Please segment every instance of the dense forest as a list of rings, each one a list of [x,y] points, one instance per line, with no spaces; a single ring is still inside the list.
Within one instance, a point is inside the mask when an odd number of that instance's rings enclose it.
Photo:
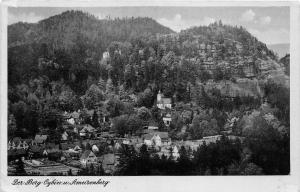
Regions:
[[[54,141],[62,131],[62,112],[83,111],[83,119],[88,123],[98,128],[98,119],[107,115],[113,123],[112,129],[122,135],[135,132],[152,120],[158,122],[160,129],[168,131],[173,139],[182,140],[197,139],[227,131],[228,120],[235,118],[240,119],[234,123],[232,130],[235,135],[247,137],[246,147],[237,142],[222,141],[214,145],[200,147],[192,159],[185,159],[185,155],[176,163],[166,159],[158,161],[145,151],[127,161],[121,171],[128,175],[135,175],[135,170],[140,174],[153,174],[153,170],[160,174],[178,174],[167,171],[182,169],[188,174],[250,174],[245,172],[250,169],[251,174],[287,174],[289,170],[289,109],[289,55],[281,59],[242,27],[225,25],[221,21],[205,26],[194,27],[177,33],[149,18],[121,18],[100,20],[89,14],[78,11],[68,11],[33,24],[19,23],[8,26],[8,94],[9,124],[8,131],[9,137],[20,136],[32,136],[46,129]],[[172,123],[168,128],[163,125],[162,119],[155,104],[156,96],[160,89],[166,97],[172,98]],[[90,120],[84,112],[92,109],[96,111]],[[220,166],[213,164],[217,158],[227,161]],[[143,161],[149,161],[153,169],[142,167]],[[210,154],[219,151],[216,156],[203,159],[203,154]],[[183,125],[188,127],[186,133],[180,133]],[[130,167],[137,164],[141,166],[139,170]],[[227,153],[233,153],[229,158],[222,159]],[[125,160],[130,148],[123,152]],[[252,151],[246,154],[245,149]],[[180,153],[186,153],[183,148]],[[192,169],[197,168],[198,172]]]

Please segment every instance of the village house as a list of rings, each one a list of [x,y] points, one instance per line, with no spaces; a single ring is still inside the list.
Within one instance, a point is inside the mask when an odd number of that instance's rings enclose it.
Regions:
[[[158,123],[152,120],[151,120],[148,125],[147,128],[147,129],[152,130],[158,130]]]
[[[75,125],[75,121],[74,118],[69,118],[71,119],[67,119],[67,122],[72,125]]]
[[[82,150],[79,142],[74,142],[74,148],[72,148],[76,151],[81,151]]]
[[[178,159],[180,155],[179,152],[179,148],[175,145],[173,146],[172,147],[172,155],[175,161],[176,160]]]
[[[86,137],[91,134],[96,132],[96,129],[90,125],[88,124],[84,125],[83,124],[83,128],[79,131],[80,136],[82,137]]]
[[[8,142],[8,150],[18,149],[22,149],[27,150],[29,147],[29,145],[26,140],[19,138],[21,137],[18,137],[14,138]]]
[[[93,145],[92,146],[92,151],[95,153],[99,152],[99,149],[97,145],[95,144]]]
[[[105,60],[110,58],[110,55],[108,51],[105,51],[104,53],[103,51],[102,58]]]
[[[68,140],[68,136],[69,136],[67,132],[65,130],[61,137],[62,142],[63,141],[67,141]]]
[[[171,98],[165,98],[163,94],[162,94],[160,90],[159,93],[157,95],[157,106],[159,109],[163,109],[163,110],[167,108],[170,109],[172,108],[172,103]]]
[[[44,144],[46,141],[48,137],[48,135],[41,135],[37,134],[35,137],[33,142],[35,142],[40,145],[40,144]]]
[[[171,155],[172,154],[173,159],[176,160],[180,157],[179,150],[177,146],[175,145],[171,146],[165,146],[161,147],[160,151],[156,153],[160,158],[164,155],[165,157],[169,158]]]
[[[49,154],[60,153],[59,145],[57,145],[53,143],[48,143],[43,150],[43,156],[48,156]]]
[[[95,154],[90,150],[87,150],[83,152],[80,158],[81,165],[84,167],[86,167],[88,165],[95,163],[97,163],[97,158]]]
[[[148,146],[152,146],[152,145],[156,146],[169,145],[171,144],[171,140],[168,135],[168,132],[152,132],[154,133],[149,133],[143,136],[144,140],[144,144],[146,144]]]
[[[167,113],[169,114],[167,114],[163,117],[163,121],[166,126],[169,127],[171,123],[172,120],[171,115],[172,114]]]
[[[154,134],[148,133],[150,134],[146,134],[143,136],[144,144],[148,146],[154,145],[153,144],[153,139],[152,141],[153,135]]]

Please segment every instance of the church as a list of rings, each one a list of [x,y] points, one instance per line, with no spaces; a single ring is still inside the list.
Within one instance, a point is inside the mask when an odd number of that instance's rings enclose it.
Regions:
[[[171,109],[172,107],[172,105],[171,98],[165,98],[163,94],[162,94],[160,90],[157,95],[157,106],[159,109],[163,109],[163,110],[167,108]]]

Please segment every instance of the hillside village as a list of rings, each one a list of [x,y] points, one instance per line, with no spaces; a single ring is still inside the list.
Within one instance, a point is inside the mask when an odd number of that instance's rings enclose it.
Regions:
[[[78,11],[68,11],[33,24],[19,23],[9,26],[9,46],[8,133],[8,175],[187,175],[288,174],[289,167],[289,54],[281,60],[261,42],[243,28],[224,25],[221,21],[205,26],[195,27],[176,33],[148,18],[129,18],[110,20],[98,20],[94,16]],[[146,26],[151,26],[151,32]]]
[[[158,122],[150,121],[148,125],[144,126],[140,132],[135,134],[128,134],[122,137],[111,130],[112,124],[108,117],[103,116],[99,121],[99,127],[94,127],[89,124],[82,124],[81,110],[70,113],[66,112],[62,113],[64,121],[63,125],[64,129],[61,135],[60,141],[55,143],[50,140],[48,134],[44,133],[36,134],[34,138],[25,138],[16,137],[8,141],[8,157],[13,159],[17,156],[21,156],[24,162],[26,173],[30,175],[50,175],[54,174],[63,175],[78,175],[82,169],[93,166],[99,171],[101,168],[102,174],[113,175],[116,170],[120,156],[122,145],[127,145],[132,146],[137,152],[144,144],[151,152],[151,154],[156,154],[160,157],[164,156],[168,158],[171,156],[176,160],[180,157],[179,150],[182,146],[189,152],[189,156],[192,156],[194,151],[196,151],[198,147],[204,143],[208,144],[220,140],[222,135],[217,135],[207,136],[197,140],[172,140],[167,131],[161,131],[158,126]],[[165,127],[169,127],[172,120],[171,115],[172,111],[171,98],[166,98],[159,90],[156,103],[157,107],[160,111],[164,115],[162,119]],[[225,133],[231,133],[231,128],[236,120],[235,118],[228,125],[228,131]],[[14,174],[16,170],[13,163],[9,168],[10,174]],[[94,110],[88,111],[88,118],[92,119],[95,112]],[[243,138],[237,136],[229,135],[230,139]],[[185,133],[186,125],[183,125],[181,133]]]

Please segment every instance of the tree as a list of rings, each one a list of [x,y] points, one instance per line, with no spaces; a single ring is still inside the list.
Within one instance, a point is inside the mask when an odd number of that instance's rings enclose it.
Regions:
[[[24,163],[22,159],[20,158],[22,157],[20,157],[17,162],[16,171],[16,175],[21,176],[23,176],[27,175],[25,170],[24,167]]]
[[[117,131],[115,132],[123,136],[128,132],[128,124],[127,126],[128,115],[120,115],[122,116],[118,116],[113,119],[112,124],[113,122],[112,130]]]
[[[143,120],[138,117],[140,116],[134,115],[130,115],[126,123],[127,123],[127,131],[132,134],[134,133],[139,129],[145,125],[145,121],[143,121]]]
[[[10,114],[8,117],[8,134],[9,138],[12,138],[14,136],[15,132],[17,129],[16,120],[13,114]]]
[[[73,174],[72,173],[72,169],[69,169],[68,174],[68,176],[72,176]]]
[[[124,84],[120,85],[119,88],[118,93],[121,100],[124,98],[125,98],[126,94],[126,90],[125,89]]]
[[[145,107],[141,107],[140,109],[139,107],[137,114],[139,118],[145,121],[148,121],[151,117],[151,115],[150,110]]]
[[[106,93],[111,94],[115,93],[114,92],[114,86],[111,78],[109,78],[106,83]]]
[[[100,126],[99,123],[98,116],[96,112],[96,111],[95,109],[92,117],[92,125],[97,128]]]
[[[191,129],[190,130],[191,134],[194,139],[198,139],[202,138],[203,130],[201,126],[201,121],[199,116],[195,116],[192,121]]]
[[[189,159],[189,156],[184,146],[181,146],[180,150],[179,148],[179,155],[180,155],[178,159],[178,166],[179,172],[178,174],[180,175],[184,175],[189,174],[193,167],[192,164]]]
[[[263,171],[262,168],[253,163],[248,163],[250,164],[247,164],[243,172],[241,173],[244,175],[263,175]]]
[[[86,108],[90,109],[94,109],[95,107],[99,102],[104,100],[104,96],[103,93],[97,85],[93,84],[92,84],[88,90],[87,90],[85,94],[82,98],[83,98],[83,102]]]
[[[103,92],[105,92],[106,85],[104,80],[100,77],[97,85],[98,85],[99,89]]]
[[[137,104],[140,107],[145,106],[143,107],[151,108],[153,104],[154,100],[153,93],[150,88],[148,88],[143,91],[145,92],[143,92],[138,95]]]

